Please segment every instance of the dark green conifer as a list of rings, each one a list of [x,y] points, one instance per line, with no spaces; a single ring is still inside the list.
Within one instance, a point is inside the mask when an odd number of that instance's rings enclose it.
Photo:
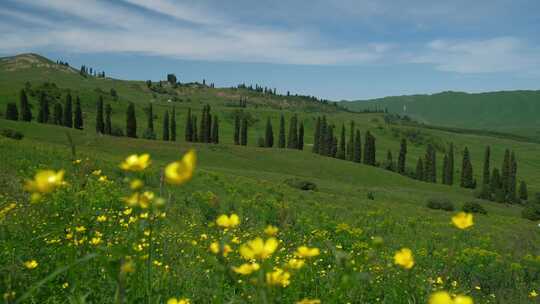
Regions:
[[[521,181],[519,189],[519,198],[521,201],[522,202],[526,202],[528,199],[528,193],[527,186],[525,182],[526,181]]]
[[[298,148],[299,150],[303,150],[304,144],[304,125],[303,120],[300,124],[298,136]]]
[[[192,109],[188,108],[186,120],[185,131],[185,140],[186,142],[190,142],[194,141],[193,136],[193,123],[192,119],[191,110]]]
[[[215,115],[212,121],[212,134],[211,132],[212,143],[217,144],[219,144],[219,121],[217,115]]]
[[[510,163],[510,174],[509,178],[508,187],[507,201],[510,203],[516,203],[517,201],[516,189],[517,185],[517,163],[515,158],[515,154],[512,150],[511,154]]]
[[[400,149],[398,159],[397,172],[400,174],[404,174],[405,172],[406,162],[407,146],[407,142],[405,138],[402,138],[400,146]]]
[[[6,107],[5,118],[9,120],[18,120],[19,115],[16,103],[12,102],[8,102],[6,105]]]
[[[510,178],[511,167],[510,158],[510,150],[506,149],[502,166],[501,171],[502,171],[501,178],[502,189],[504,194],[504,197],[507,197],[509,188]]]
[[[18,120],[25,121],[30,121],[32,120],[32,116],[31,107],[28,100],[26,93],[24,89],[23,88],[20,92],[20,113],[19,111],[20,119]]]
[[[83,117],[80,99],[77,95],[76,102],[74,116],[74,127],[77,129],[82,130],[83,128]]]
[[[264,142],[264,146],[268,148],[272,148],[274,143],[272,142],[274,141],[273,134],[273,130],[270,117],[268,117],[266,126]]]
[[[361,162],[362,156],[362,147],[360,130],[356,130],[356,134],[354,144],[354,154],[353,161],[359,163]]]
[[[135,108],[134,103],[130,102],[127,108],[126,115],[126,136],[129,137],[136,138],[137,136],[137,124],[136,119]]]
[[[47,123],[48,121],[49,111],[48,98],[44,92],[41,92],[39,100],[39,111],[37,119],[39,123]]]
[[[295,114],[291,117],[290,121],[288,138],[287,147],[287,148],[292,149],[297,149],[298,147],[298,136],[297,115]]]
[[[279,135],[278,140],[278,148],[285,148],[285,122],[283,114],[281,114],[280,119]]]
[[[447,185],[453,185],[454,175],[454,148],[453,143],[450,143],[449,149],[448,152],[448,163],[446,169],[445,180]]]
[[[241,132],[241,145],[246,146],[248,141],[248,123],[247,118],[243,118],[245,119],[242,119]]]
[[[112,108],[110,104],[107,104],[105,108],[105,117],[104,130],[104,134],[111,135],[112,135]]]
[[[241,129],[240,123],[241,125],[240,118],[238,111],[235,116],[234,129],[234,143],[235,145],[239,145],[240,143],[240,127]]]
[[[419,157],[418,161],[417,162],[415,176],[417,180],[421,180],[421,181],[425,180],[423,162],[422,157]]]
[[[192,115],[192,128],[193,134],[192,132],[193,139],[192,137],[193,142],[199,142],[197,126],[197,117],[196,115]]]
[[[461,181],[460,186],[466,188],[474,188],[473,171],[471,162],[469,152],[467,147],[465,147],[463,155],[461,175]]]
[[[354,153],[355,145],[354,141],[355,133],[355,125],[354,121],[351,121],[350,123],[349,140],[346,149],[346,159],[350,161],[354,161]]]
[[[489,182],[490,176],[490,172],[491,174],[490,167],[490,148],[488,145],[485,150],[484,160],[483,173],[483,182],[482,180],[483,185],[489,185],[490,181]]]
[[[175,107],[173,106],[171,117],[170,126],[170,140],[172,141],[176,141],[176,120]]]
[[[64,112],[63,119],[64,126],[71,128],[73,128],[73,116],[72,101],[72,97],[70,93],[67,93],[65,103],[63,108]]]
[[[327,141],[326,143],[327,135],[327,130],[329,127],[325,116],[323,116],[321,122],[319,136],[319,146],[318,153],[321,155],[326,155],[327,147],[326,149]]]
[[[102,134],[106,133],[104,131],[105,128],[103,114],[103,98],[100,96],[97,103],[96,118],[96,132]]]
[[[162,134],[162,139],[165,141],[169,141],[169,134],[170,130],[169,125],[169,117],[168,110],[166,110],[163,117],[163,124],[162,129],[163,127]]]
[[[317,117],[316,123],[314,131],[314,143],[312,148],[312,152],[315,153],[319,153],[320,136],[321,128],[321,118],[319,117]]]

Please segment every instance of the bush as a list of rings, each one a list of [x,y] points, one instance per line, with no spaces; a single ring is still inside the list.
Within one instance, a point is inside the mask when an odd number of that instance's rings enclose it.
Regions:
[[[370,200],[374,200],[375,199],[374,196],[373,192],[368,192],[367,194],[367,198]]]
[[[306,180],[302,180],[297,178],[293,178],[285,180],[285,182],[288,186],[302,190],[310,190],[315,191],[317,188],[316,184],[312,182]]]
[[[113,136],[122,137],[124,136],[124,132],[122,128],[118,126],[114,126],[114,124],[111,131],[111,135]]]
[[[532,221],[536,221],[540,220],[540,204],[536,203],[529,203],[522,211],[522,217],[526,219],[528,219]]]
[[[17,140],[21,140],[24,136],[23,134],[17,131],[10,129],[4,129],[3,131],[2,129],[1,135],[5,137],[10,138]]]
[[[487,214],[487,212],[479,202],[471,201],[473,202],[468,202],[464,203],[462,207],[462,211],[469,213],[476,213],[483,214]]]
[[[150,140],[154,140],[156,139],[156,135],[154,131],[149,129],[148,130],[147,128],[143,134],[143,138],[146,139]]]
[[[445,198],[430,198],[432,199],[428,199],[426,206],[431,209],[449,211],[454,211],[454,204],[449,200]]]

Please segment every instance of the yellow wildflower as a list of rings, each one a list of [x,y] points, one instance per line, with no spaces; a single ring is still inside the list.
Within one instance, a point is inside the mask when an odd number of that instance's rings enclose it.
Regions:
[[[178,298],[179,299],[174,298],[170,298],[167,302],[167,304],[189,304],[191,303],[189,299],[183,298],[182,299]]]
[[[462,229],[466,229],[472,226],[473,226],[473,216],[471,213],[459,212],[459,213],[452,217],[452,222],[457,228]]]
[[[291,269],[300,269],[305,264],[304,260],[300,259],[291,258],[287,263],[287,267]]]
[[[279,285],[283,287],[287,287],[290,283],[290,273],[283,270],[279,268],[275,268],[275,270],[266,274],[266,281],[268,285]]]
[[[232,267],[233,271],[239,274],[246,275],[248,275],[260,269],[260,265],[257,263],[245,263],[238,267]]]
[[[84,232],[86,231],[86,227],[82,226],[78,226],[75,228],[76,232]]]
[[[538,294],[535,290],[532,290],[529,294],[529,295],[531,298],[535,298],[539,295]]]
[[[132,261],[128,259],[127,261],[123,262],[120,268],[120,272],[124,274],[127,273],[132,273],[135,271],[135,267],[133,261]]]
[[[233,228],[239,225],[240,223],[240,218],[235,214],[231,214],[230,216],[224,215],[219,216],[216,221],[216,224],[221,227],[226,228]]]
[[[26,268],[29,269],[34,269],[38,266],[38,262],[35,260],[30,260],[28,261],[27,261],[23,263]]]
[[[143,154],[139,155],[135,154],[133,154],[129,156],[120,164],[120,168],[126,171],[141,171],[145,169],[151,164],[150,155],[148,154]]]
[[[319,304],[322,302],[318,299],[308,299],[306,298],[300,301],[296,302],[296,304]]]
[[[75,159],[77,160],[73,160],[72,163],[75,165],[79,164],[83,161],[79,159]]]
[[[320,250],[317,248],[310,248],[306,246],[299,246],[297,250],[295,254],[296,254],[296,256],[303,258],[308,258],[312,257],[317,256],[320,254]]]
[[[192,178],[194,170],[196,166],[196,154],[194,150],[190,150],[184,155],[180,161],[173,162],[166,166],[165,171],[165,181],[171,184],[178,185],[182,184],[188,181]]]
[[[100,176],[102,172],[102,170],[97,169],[99,170],[94,170],[92,173],[92,175],[96,176]]]
[[[138,190],[144,186],[144,184],[142,180],[138,179],[135,179],[130,182],[130,188],[133,190]]]
[[[36,173],[33,180],[27,180],[24,188],[27,191],[33,193],[32,198],[33,201],[37,201],[41,196],[41,194],[49,193],[53,191],[57,188],[65,184],[64,179],[64,170],[57,171],[49,170],[41,170]]]
[[[473,301],[471,297],[466,296],[462,295],[457,295],[453,300],[452,298],[448,292],[444,291],[440,291],[433,293],[430,297],[428,303],[431,304],[473,304]]]
[[[278,245],[278,241],[274,238],[270,238],[265,241],[264,242],[261,238],[257,238],[248,242],[240,247],[239,251],[242,257],[247,260],[254,259],[265,259],[271,256],[273,252],[277,249]]]
[[[394,263],[406,269],[411,269],[414,265],[414,259],[412,253],[412,251],[408,248],[402,248],[402,249],[396,252],[394,256]]]
[[[99,222],[104,222],[108,219],[107,218],[105,215],[102,215],[98,216],[96,220]]]
[[[69,287],[69,283],[68,282],[64,282],[62,285],[62,288],[65,289]]]
[[[265,228],[264,233],[269,236],[273,236],[277,235],[277,234],[279,230],[278,228],[272,225],[269,225]]]
[[[218,254],[220,250],[220,246],[218,242],[214,242],[210,244],[209,249],[213,254]]]
[[[102,241],[100,237],[93,237],[90,242],[93,245],[99,245]]]

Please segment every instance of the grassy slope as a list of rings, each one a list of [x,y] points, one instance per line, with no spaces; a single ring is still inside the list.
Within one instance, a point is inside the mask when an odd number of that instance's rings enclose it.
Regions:
[[[387,108],[391,113],[406,114],[415,119],[428,124],[435,125],[491,130],[529,136],[540,139],[540,91],[503,91],[486,93],[470,94],[459,92],[446,92],[430,95],[395,96],[363,101],[345,102],[341,104],[352,110],[360,110],[378,107],[382,109]],[[405,105],[407,112],[403,111]]]

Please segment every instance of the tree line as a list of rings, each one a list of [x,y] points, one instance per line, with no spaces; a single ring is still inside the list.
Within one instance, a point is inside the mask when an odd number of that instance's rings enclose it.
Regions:
[[[197,116],[192,113],[191,108],[188,108],[186,119],[185,128],[185,140],[188,142],[195,142],[210,143],[219,144],[219,119],[217,115],[212,116],[211,112],[211,108],[208,104],[203,107],[201,117],[198,128]]]
[[[38,100],[38,114],[35,118],[38,123],[50,123],[76,129],[83,129],[83,117],[80,98],[77,95],[74,108],[71,93],[67,93],[63,104],[52,97],[48,96],[46,92],[41,91]],[[32,112],[33,105],[30,102],[25,90],[21,89],[19,96],[19,106],[14,102],[10,102],[6,104],[6,119],[13,120],[17,120],[29,122],[34,119]],[[52,114],[50,110],[51,103],[54,103]]]

